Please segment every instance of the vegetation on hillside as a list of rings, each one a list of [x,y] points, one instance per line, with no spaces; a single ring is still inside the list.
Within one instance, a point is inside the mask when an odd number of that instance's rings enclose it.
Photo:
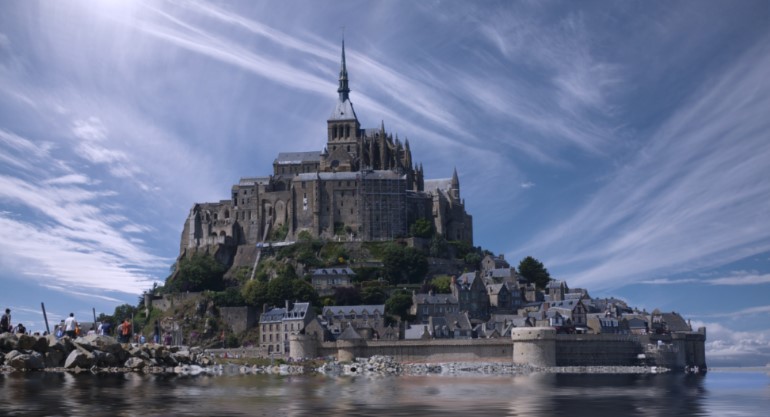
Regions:
[[[518,269],[519,274],[523,277],[530,283],[534,283],[537,288],[543,289],[551,279],[549,272],[541,262],[530,256],[526,256],[520,263]]]

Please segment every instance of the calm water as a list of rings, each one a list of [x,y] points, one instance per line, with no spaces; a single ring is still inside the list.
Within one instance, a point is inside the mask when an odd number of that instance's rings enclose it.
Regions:
[[[712,371],[705,376],[676,375],[521,375],[500,377],[484,376],[368,377],[280,376],[248,375],[183,377],[133,374],[105,375],[54,373],[17,373],[0,376],[0,415],[17,416],[278,416],[404,416],[427,415],[454,416],[592,416],[770,416],[770,375],[760,372],[726,372]]]

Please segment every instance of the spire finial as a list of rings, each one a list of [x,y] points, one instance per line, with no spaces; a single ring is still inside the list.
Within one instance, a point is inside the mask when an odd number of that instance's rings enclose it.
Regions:
[[[339,76],[339,86],[338,88],[339,98],[341,102],[348,100],[350,90],[348,86],[348,76],[346,68],[345,46],[344,41],[344,26],[343,29],[342,47],[341,58],[341,66]]]

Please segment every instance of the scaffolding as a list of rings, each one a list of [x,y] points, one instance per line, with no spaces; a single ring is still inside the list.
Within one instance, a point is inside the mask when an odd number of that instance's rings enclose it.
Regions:
[[[390,171],[361,171],[358,182],[359,209],[360,223],[363,229],[362,233],[365,240],[390,240],[407,235],[407,225],[406,176]]]

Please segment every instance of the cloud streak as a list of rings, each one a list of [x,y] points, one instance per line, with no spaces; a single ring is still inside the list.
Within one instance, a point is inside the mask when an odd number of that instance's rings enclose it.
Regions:
[[[707,266],[717,266],[751,255],[770,250],[770,230],[759,226],[770,209],[770,183],[761,179],[769,176],[770,144],[763,133],[770,130],[770,121],[762,109],[770,108],[770,84],[761,69],[770,65],[770,56],[761,43],[718,76],[708,80],[650,139],[649,143],[627,164],[621,167],[609,182],[569,218],[526,244],[527,248],[547,251],[551,267],[559,268],[576,285],[607,288],[634,281],[617,279],[643,276],[662,271],[673,272]]]

